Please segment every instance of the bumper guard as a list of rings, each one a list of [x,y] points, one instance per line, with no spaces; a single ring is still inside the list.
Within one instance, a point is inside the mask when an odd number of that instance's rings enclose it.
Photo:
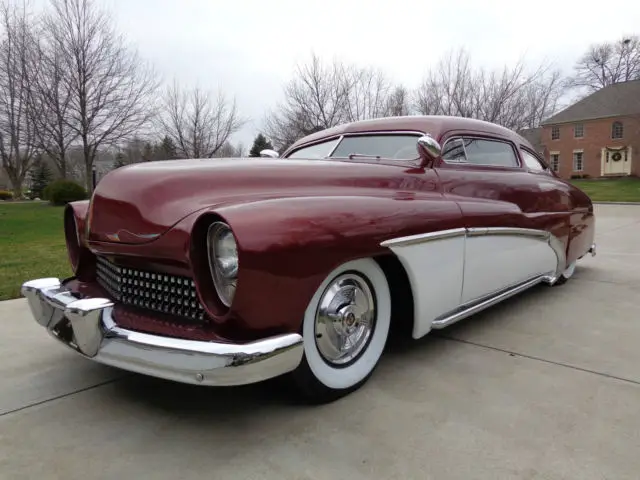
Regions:
[[[132,331],[118,327],[112,317],[113,301],[103,298],[78,298],[56,278],[43,278],[23,283],[21,292],[26,297],[34,319],[55,338],[81,355],[100,363],[134,372],[184,383],[214,386],[229,386],[253,383],[279,376],[295,369],[301,361],[303,353],[302,337],[298,334],[287,334],[271,337],[245,344],[235,344],[178,339]]]

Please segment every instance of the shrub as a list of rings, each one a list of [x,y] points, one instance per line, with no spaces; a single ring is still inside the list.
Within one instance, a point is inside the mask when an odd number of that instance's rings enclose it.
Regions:
[[[55,181],[47,186],[44,190],[43,194],[44,198],[54,205],[64,205],[68,203],[80,200],[83,200],[87,198],[86,190],[79,184],[73,181],[61,179]]]
[[[0,200],[9,200],[13,198],[13,196],[12,192],[5,190],[0,190]]]

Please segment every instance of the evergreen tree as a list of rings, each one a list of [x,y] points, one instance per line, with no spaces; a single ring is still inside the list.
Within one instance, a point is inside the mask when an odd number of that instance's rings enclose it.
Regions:
[[[143,148],[142,155],[143,162],[144,161],[151,161],[156,160],[152,157],[154,157],[153,147],[152,147],[151,143],[147,142],[146,142]]]
[[[176,146],[171,138],[167,136],[165,136],[162,141],[160,147],[161,152],[160,153],[161,157],[158,158],[162,159],[169,160],[178,158]]]
[[[252,147],[249,153],[249,157],[259,157],[262,150],[267,149],[274,149],[270,141],[268,141],[264,135],[260,133],[255,139]]]
[[[31,186],[31,198],[43,198],[44,189],[49,185],[53,177],[51,170],[47,164],[40,157],[35,162],[30,174]]]
[[[121,152],[118,152],[116,156],[115,161],[113,165],[113,169],[116,169],[124,166],[127,164],[125,159],[125,155]]]

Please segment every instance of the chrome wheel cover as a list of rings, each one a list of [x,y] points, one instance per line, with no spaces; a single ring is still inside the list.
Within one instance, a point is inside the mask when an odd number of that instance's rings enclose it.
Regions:
[[[316,311],[315,324],[315,342],[321,356],[328,364],[338,367],[344,367],[353,362],[364,352],[371,338],[375,325],[376,311],[375,298],[370,285],[363,277],[354,273],[344,273],[333,280],[322,294]]]

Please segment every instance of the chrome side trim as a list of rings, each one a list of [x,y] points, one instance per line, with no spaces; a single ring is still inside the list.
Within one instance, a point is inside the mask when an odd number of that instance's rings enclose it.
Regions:
[[[467,228],[467,236],[492,235],[514,235],[532,237],[548,238],[551,234],[548,231],[524,228],[510,227],[482,227]]]
[[[458,228],[456,229],[452,229],[425,233],[391,239],[381,242],[381,246],[386,247],[390,247],[414,245],[431,241],[462,236],[463,236],[467,233],[467,229],[463,228]]]
[[[518,284],[506,288],[488,295],[482,298],[461,306],[453,311],[445,314],[433,321],[432,328],[437,329],[445,328],[461,320],[499,303],[508,298],[524,291],[543,281],[545,276],[537,276]]]
[[[302,337],[298,334],[283,334],[244,344],[185,340],[138,332],[118,327],[113,318],[113,302],[104,298],[79,298],[61,284],[60,280],[55,278],[45,278],[26,282],[22,287],[22,294],[26,297],[33,316],[56,339],[79,354],[96,362],[139,373],[185,383],[205,385],[238,385],[257,382],[278,376],[294,370],[301,361],[303,353]]]

